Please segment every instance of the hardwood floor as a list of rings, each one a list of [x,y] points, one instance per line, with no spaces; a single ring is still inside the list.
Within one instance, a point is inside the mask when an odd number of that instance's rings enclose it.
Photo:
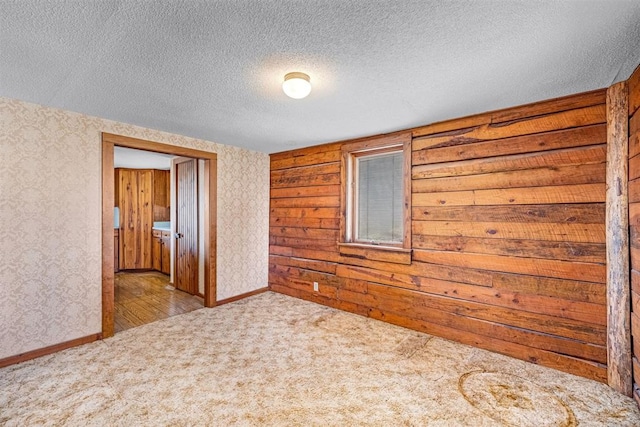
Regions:
[[[151,272],[120,272],[115,274],[115,313],[114,320],[116,333],[122,331],[169,317],[189,312],[203,307],[203,299],[178,290],[165,289],[169,283],[169,276],[152,270]]]

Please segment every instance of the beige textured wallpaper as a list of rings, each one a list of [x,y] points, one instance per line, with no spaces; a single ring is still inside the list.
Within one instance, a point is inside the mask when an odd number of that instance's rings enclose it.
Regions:
[[[267,286],[268,262],[269,158],[266,154],[162,132],[0,97],[0,358],[6,357],[101,332],[101,131],[218,153],[218,241],[217,280],[219,300]]]

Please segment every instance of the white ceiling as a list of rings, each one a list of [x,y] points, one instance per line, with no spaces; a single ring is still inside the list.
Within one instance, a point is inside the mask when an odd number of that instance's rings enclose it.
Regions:
[[[0,95],[189,136],[269,152],[408,128],[456,117],[604,87],[627,78],[640,62],[640,1],[522,0],[405,0],[307,0],[212,0],[208,1],[146,0],[0,0]],[[293,70],[309,73],[313,86],[312,94],[304,100],[289,100],[280,89],[283,75]]]
[[[169,170],[171,167],[171,160],[174,156],[165,154],[115,146],[114,149],[114,168],[120,168],[143,169],[152,169]]]

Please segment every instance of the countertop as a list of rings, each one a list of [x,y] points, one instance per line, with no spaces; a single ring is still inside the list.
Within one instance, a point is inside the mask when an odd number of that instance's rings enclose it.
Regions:
[[[169,221],[155,221],[153,225],[152,229],[162,231],[171,231],[171,225]]]

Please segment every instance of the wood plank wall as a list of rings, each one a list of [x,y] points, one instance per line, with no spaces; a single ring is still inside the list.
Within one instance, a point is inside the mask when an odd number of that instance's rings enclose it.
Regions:
[[[269,285],[272,290],[370,317],[601,381],[606,383],[605,186],[606,138],[605,89],[567,97],[430,125],[412,130],[412,264],[404,265],[339,255],[340,142],[271,155],[270,253]],[[319,292],[313,292],[312,282],[319,282]]]
[[[631,325],[633,358],[632,365],[634,381],[634,397],[640,406],[640,281],[640,67],[638,67],[628,81],[629,99],[629,219],[631,255],[631,298],[632,302]]]

